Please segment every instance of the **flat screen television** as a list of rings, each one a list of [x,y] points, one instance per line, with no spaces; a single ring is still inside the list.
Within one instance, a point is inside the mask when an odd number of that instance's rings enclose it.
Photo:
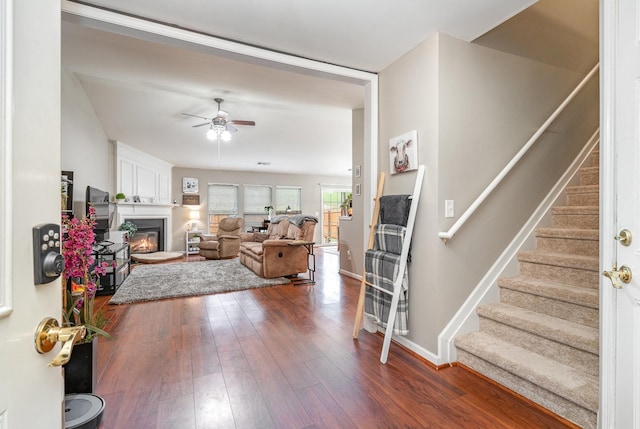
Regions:
[[[96,224],[94,230],[97,245],[108,238],[108,233],[111,228],[115,211],[115,203],[109,202],[109,193],[87,185],[86,196],[86,214],[89,215],[89,208],[92,207],[95,209],[95,216]]]

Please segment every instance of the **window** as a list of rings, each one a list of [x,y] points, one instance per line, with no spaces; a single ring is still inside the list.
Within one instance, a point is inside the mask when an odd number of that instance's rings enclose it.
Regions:
[[[302,213],[301,208],[301,187],[276,186],[276,214],[298,214]]]
[[[271,186],[265,185],[244,185],[244,210],[243,210],[245,226],[248,228],[255,226],[262,226],[264,221],[267,217],[267,210],[264,208],[272,205],[271,200],[272,190]]]
[[[208,203],[209,225],[209,233],[216,233],[218,229],[218,225],[221,219],[227,217],[237,217],[238,213],[238,185],[224,184],[208,184]]]

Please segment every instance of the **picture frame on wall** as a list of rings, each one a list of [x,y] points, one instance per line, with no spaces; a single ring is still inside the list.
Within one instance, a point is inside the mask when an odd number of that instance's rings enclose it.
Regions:
[[[390,170],[391,174],[402,173],[418,169],[418,150],[417,131],[413,130],[389,140],[389,156]]]
[[[198,193],[198,180],[199,179],[195,178],[184,177],[183,180],[183,193]]]

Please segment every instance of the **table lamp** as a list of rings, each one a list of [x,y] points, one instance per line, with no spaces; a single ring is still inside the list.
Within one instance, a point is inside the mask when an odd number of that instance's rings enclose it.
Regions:
[[[191,230],[196,230],[197,228],[197,223],[200,218],[200,211],[198,210],[191,210],[190,212],[189,219],[193,221],[191,226]]]

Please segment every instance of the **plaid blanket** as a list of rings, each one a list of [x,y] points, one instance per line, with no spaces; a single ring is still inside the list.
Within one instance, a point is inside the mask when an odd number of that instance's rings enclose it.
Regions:
[[[406,228],[398,225],[378,224],[374,233],[374,248],[365,252],[365,267],[366,281],[393,293],[393,283],[399,274],[400,258],[404,236]],[[374,320],[379,325],[386,329],[393,296],[367,286],[366,291],[364,312],[366,317]],[[393,330],[394,334],[403,335],[408,335],[408,269],[405,267],[401,284],[401,289]]]

